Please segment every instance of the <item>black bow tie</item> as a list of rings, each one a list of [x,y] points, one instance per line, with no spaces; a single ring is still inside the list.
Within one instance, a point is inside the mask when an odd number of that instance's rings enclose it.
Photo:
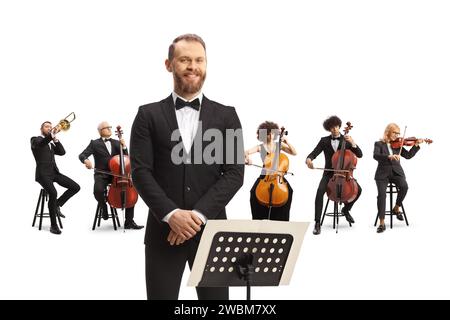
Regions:
[[[176,110],[178,110],[185,107],[190,107],[198,111],[200,106],[200,101],[198,98],[190,102],[184,101],[182,99],[178,98],[176,100],[175,106]]]
[[[340,140],[340,137],[335,137],[331,136],[331,140]]]
[[[111,138],[105,138],[104,141],[105,142],[111,141]]]

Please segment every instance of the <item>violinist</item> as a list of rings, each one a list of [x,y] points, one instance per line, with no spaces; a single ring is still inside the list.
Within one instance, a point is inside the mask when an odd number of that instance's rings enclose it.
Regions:
[[[126,144],[124,139],[118,140],[111,138],[112,132],[112,127],[105,121],[99,124],[97,129],[101,138],[91,141],[87,148],[78,157],[88,170],[93,168],[92,162],[88,159],[92,155],[94,156],[95,164],[95,168],[105,172],[109,172],[109,160],[120,153],[121,146],[125,154],[128,154]],[[104,173],[94,172],[94,198],[98,201],[103,219],[108,220],[108,210],[105,195],[105,191],[107,187],[112,181],[112,176]],[[137,225],[134,221],[134,207],[126,208],[124,229],[142,229],[144,226]]]
[[[325,169],[317,190],[315,201],[315,224],[313,232],[314,236],[320,234],[321,230],[320,221],[323,205],[323,197],[327,190],[327,186],[334,173],[332,169],[332,158],[334,153],[339,149],[340,149],[344,140],[346,141],[345,148],[351,151],[360,159],[363,155],[361,150],[350,135],[341,135],[340,130],[342,123],[341,119],[336,116],[332,116],[324,121],[323,126],[325,130],[332,134],[328,136],[322,137],[315,148],[307,157],[306,164],[310,169],[314,169],[313,160],[322,152],[324,152],[325,160]],[[350,214],[350,211],[354,204],[358,199],[362,190],[358,183],[358,192],[356,197],[353,201],[346,203],[342,209],[342,212],[348,222],[353,223],[355,222],[353,218]]]
[[[263,168],[260,176],[255,182],[250,192],[250,202],[252,214],[252,218],[255,220],[260,220],[265,219],[283,221],[289,221],[289,217],[293,191],[289,183],[284,179],[286,181],[288,189],[288,200],[284,205],[271,208],[269,217],[269,207],[263,205],[257,200],[256,191],[259,182],[265,178],[267,174],[273,174],[269,169]],[[279,127],[277,123],[266,121],[260,124],[257,130],[257,138],[261,143],[245,151],[245,163],[249,165],[253,164],[250,158],[250,154],[259,153],[259,154],[263,163],[268,155],[276,152],[277,144],[278,142],[276,138],[279,133]],[[292,155],[296,155],[297,153],[294,147],[283,137],[280,151]]]
[[[51,224],[50,232],[54,234],[62,234],[56,222],[56,216],[64,217],[60,209],[66,202],[80,190],[80,186],[70,178],[60,173],[55,161],[55,155],[63,156],[66,151],[56,135],[61,130],[59,125],[53,128],[51,122],[46,121],[40,127],[41,135],[31,138],[31,147],[36,163],[36,172],[35,179],[45,189],[49,196],[48,206]],[[55,182],[68,189],[57,199],[57,191],[54,185]]]
[[[403,216],[400,211],[401,206],[408,190],[408,186],[403,169],[400,163],[400,157],[407,159],[411,158],[417,153],[420,148],[420,144],[425,141],[422,139],[416,139],[413,146],[409,151],[404,148],[402,143],[398,144],[400,140],[400,128],[396,123],[390,123],[385,129],[383,137],[380,141],[375,142],[373,158],[378,161],[378,166],[376,170],[375,177],[378,193],[377,201],[378,215],[380,222],[376,233],[381,233],[386,230],[385,223],[386,189],[389,182],[394,183],[399,190],[397,196],[396,203],[393,210],[399,220],[403,220]]]

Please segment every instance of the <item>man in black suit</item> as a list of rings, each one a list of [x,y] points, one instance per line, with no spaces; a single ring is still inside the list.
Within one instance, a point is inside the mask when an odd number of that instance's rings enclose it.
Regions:
[[[59,124],[53,129],[51,122],[47,121],[41,124],[41,136],[31,137],[31,147],[36,163],[36,170],[35,179],[45,189],[49,196],[48,208],[50,216],[51,224],[50,232],[54,234],[62,234],[58,226],[56,220],[57,213],[62,217],[64,217],[59,209],[74,195],[80,190],[80,186],[70,178],[60,173],[55,161],[55,154],[61,156],[65,154],[65,150],[60,141],[56,138],[56,134],[61,130]],[[57,199],[57,191],[53,183],[55,182],[68,189]]]
[[[332,158],[334,153],[339,149],[340,149],[344,140],[346,141],[345,148],[350,150],[359,158],[363,156],[361,149],[356,144],[350,135],[340,135],[340,128],[343,122],[336,116],[332,116],[324,121],[323,126],[325,130],[330,132],[332,134],[321,139],[315,148],[308,156],[306,160],[306,164],[310,169],[314,169],[313,161],[323,150],[325,158],[325,169],[333,169],[332,164]],[[328,183],[333,175],[333,171],[324,170],[323,176],[318,187],[315,200],[315,224],[313,234],[318,235],[321,231],[320,221],[323,207],[323,197],[326,192]],[[356,197],[352,202],[346,203],[342,209],[342,212],[350,223],[354,223],[354,220],[350,213],[351,208],[358,199],[362,190],[358,183],[358,193]]]
[[[188,34],[176,38],[171,45],[166,63],[166,69],[173,74],[174,90],[172,94],[162,101],[141,106],[134,121],[131,136],[131,159],[133,180],[136,188],[149,209],[145,242],[146,246],[146,278],[148,299],[177,299],[181,281],[186,262],[192,267],[201,236],[202,225],[210,219],[226,219],[225,207],[243,184],[244,164],[244,154],[241,124],[234,108],[225,106],[206,98],[201,91],[206,75],[206,54],[204,41],[197,35]],[[231,133],[232,147],[227,149],[223,143],[219,143],[220,150],[216,150],[216,160],[211,163],[204,155],[209,151],[208,141],[202,139],[206,130],[219,132],[225,142],[225,133]],[[197,287],[198,299],[228,299],[228,288],[205,288]]]
[[[109,162],[112,157],[120,154],[120,148],[122,148],[125,155],[128,155],[126,144],[124,139],[118,140],[111,138],[112,132],[112,126],[109,125],[108,122],[104,121],[99,124],[97,129],[100,135],[100,138],[93,140],[79,156],[80,161],[85,165],[87,169],[92,169],[93,166],[89,158],[92,154],[94,156],[95,164],[95,169],[104,172],[109,172]],[[94,196],[99,204],[103,219],[108,220],[108,212],[105,195],[105,190],[112,180],[112,176],[101,172],[95,172],[94,177]],[[144,227],[137,225],[134,221],[134,206],[125,210],[125,218],[124,229],[141,229]]]

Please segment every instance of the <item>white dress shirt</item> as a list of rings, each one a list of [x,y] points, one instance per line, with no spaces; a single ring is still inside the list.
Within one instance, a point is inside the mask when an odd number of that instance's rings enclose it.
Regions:
[[[388,151],[389,151],[389,155],[393,155],[393,152],[392,147],[390,143],[387,143]]]
[[[106,138],[102,138],[103,142],[104,142],[107,149],[110,155],[111,153],[112,155],[112,147],[110,139],[109,141],[106,141]]]
[[[336,152],[339,146],[340,139],[340,135],[338,138],[338,139],[333,140],[332,138],[331,140],[331,144],[334,151]],[[333,139],[333,136],[332,137]]]
[[[331,144],[333,148],[334,151],[336,152],[339,146],[340,140],[341,135],[340,137],[339,135],[338,139],[331,140]],[[353,143],[352,148],[356,148],[357,146],[358,145],[354,144]]]
[[[198,128],[199,119],[201,107],[202,99],[203,96],[201,92],[189,101],[192,101],[198,98],[200,102],[200,107],[198,111],[190,107],[185,107],[175,111],[176,117],[182,140],[185,151],[189,154]],[[202,221],[205,225],[207,220],[206,216],[196,210],[192,210]],[[168,222],[170,218],[179,208],[177,208],[166,215],[163,219],[164,222]],[[174,103],[175,104],[177,98],[187,101],[188,100],[180,96],[173,92],[172,95]]]
[[[60,140],[56,139],[56,137],[54,133],[52,132],[50,133],[53,140],[51,140],[48,144],[48,145],[51,151],[52,147],[52,144],[54,148],[56,145],[54,144]],[[45,136],[43,135],[40,136],[43,138],[45,138]]]
[[[202,93],[200,93],[191,100],[192,101],[198,98],[200,102],[200,107],[198,111],[190,107],[185,107],[175,111],[178,125],[182,139],[183,145],[188,155],[191,149],[192,144],[198,128],[199,118],[201,107],[202,97]],[[172,94],[174,105],[177,99],[178,98],[184,101],[188,101],[174,92]]]

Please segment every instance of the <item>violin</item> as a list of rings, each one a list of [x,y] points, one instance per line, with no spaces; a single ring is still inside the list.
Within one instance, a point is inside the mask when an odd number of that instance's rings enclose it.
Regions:
[[[358,191],[358,186],[353,176],[353,171],[356,167],[357,161],[356,155],[350,150],[346,149],[346,140],[344,139],[341,144],[341,148],[334,153],[332,157],[332,164],[334,173],[333,177],[329,181],[327,187],[327,195],[330,200],[340,203],[347,203],[352,201],[357,197]],[[348,121],[344,130],[346,136],[353,127]]]
[[[272,153],[268,153],[264,160],[264,168],[268,169],[264,178],[259,181],[256,190],[256,198],[261,205],[271,208],[272,207],[280,207],[287,203],[289,195],[288,186],[286,181],[283,177],[289,171],[289,160],[287,156],[281,153],[281,144],[283,135],[287,133],[283,126],[280,133],[279,140],[276,146],[276,151]]]
[[[413,137],[410,137],[406,138],[398,138],[395,140],[391,142],[391,147],[397,149],[397,148],[401,148],[403,146],[414,146],[419,138]],[[428,144],[430,144],[434,141],[430,139],[423,139],[424,142]]]
[[[131,174],[131,164],[128,156],[123,154],[123,149],[121,146],[120,150],[120,154],[111,158],[109,162],[109,166],[113,180],[109,189],[107,199],[108,203],[114,208],[120,208],[122,209],[134,207],[138,199],[138,194],[132,183]],[[121,141],[123,132],[120,125],[116,129],[116,134]]]

